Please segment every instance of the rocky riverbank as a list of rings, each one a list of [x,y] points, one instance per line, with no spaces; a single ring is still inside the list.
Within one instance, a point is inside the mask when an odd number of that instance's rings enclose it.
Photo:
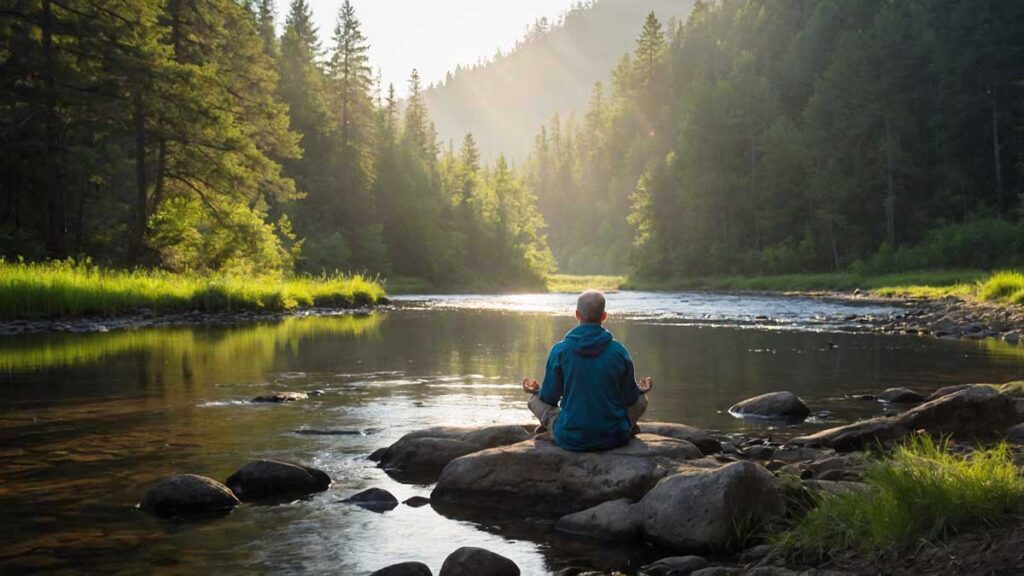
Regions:
[[[576,537],[616,542],[646,542],[672,554],[642,567],[623,566],[621,573],[707,576],[740,574],[791,575],[886,573],[878,564],[854,554],[815,565],[787,565],[787,560],[764,542],[821,495],[868,489],[861,476],[875,458],[865,448],[884,449],[919,431],[956,438],[955,450],[970,452],[979,440],[1020,442],[1024,416],[1016,385],[999,387],[980,385],[938,389],[928,398],[891,393],[910,408],[902,414],[846,425],[780,443],[767,438],[741,438],[716,435],[679,424],[641,422],[641,432],[625,447],[596,454],[564,451],[543,437],[531,437],[530,426],[496,426],[477,428],[436,428],[412,433],[370,457],[396,479],[415,477],[418,483],[436,481],[429,503],[440,513],[453,518],[479,520],[493,514],[551,515],[555,531]],[[782,392],[740,402],[731,410],[736,416],[792,419],[794,412],[807,413],[798,397]],[[564,567],[558,575],[603,574],[584,567]],[[1015,462],[1024,464],[1024,447],[1014,444]],[[963,566],[979,564],[961,558]],[[904,561],[904,573],[913,568]]]

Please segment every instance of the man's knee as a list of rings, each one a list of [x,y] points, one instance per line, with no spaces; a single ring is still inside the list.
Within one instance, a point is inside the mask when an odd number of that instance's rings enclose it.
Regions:
[[[538,419],[545,428],[551,429],[560,411],[557,406],[552,406],[542,401],[538,395],[534,394],[530,398],[528,402],[528,406],[531,411]]]

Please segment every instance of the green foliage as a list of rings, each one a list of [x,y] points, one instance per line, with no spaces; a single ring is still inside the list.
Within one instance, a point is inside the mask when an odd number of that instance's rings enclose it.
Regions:
[[[602,276],[598,275],[584,276],[561,274],[551,274],[546,279],[546,288],[548,292],[579,293],[589,289],[593,289],[605,291],[615,291],[621,289],[626,279],[621,276]]]
[[[980,284],[978,292],[979,297],[985,300],[1004,301],[1009,303],[1024,304],[1024,273],[1012,271],[998,272]]]
[[[613,72],[611,97],[596,89],[584,122],[556,117],[538,134],[526,173],[549,225],[552,249],[565,270],[580,273],[631,269],[637,277],[663,282],[682,277],[795,274],[848,271],[861,276],[941,268],[989,269],[1022,265],[1024,173],[1018,160],[1024,149],[1014,137],[1024,126],[1024,101],[1020,97],[1018,61],[1024,56],[1024,5],[1015,2],[979,4],[965,0],[763,2],[755,0],[697,2],[687,23],[663,27],[653,15],[647,18],[635,48]],[[612,251],[621,246],[633,246],[632,254]]]
[[[825,496],[792,529],[780,538],[780,544],[791,552],[814,556],[825,556],[849,549],[872,551],[892,547],[906,547],[922,540],[936,540],[973,526],[1009,521],[1013,515],[1024,512],[1024,478],[1018,472],[1009,449],[1005,444],[964,455],[951,452],[947,441],[936,442],[926,435],[913,438],[867,470],[864,477],[867,489]]]
[[[196,310],[213,312],[251,310],[280,311],[317,306],[343,308],[374,304],[386,298],[380,283],[358,275],[284,278],[274,276],[173,274],[168,272],[124,271],[104,270],[87,262],[79,263],[69,260],[44,264],[0,261],[0,318],[41,318],[97,315],[110,316],[136,313],[147,310],[159,313],[185,312]]]

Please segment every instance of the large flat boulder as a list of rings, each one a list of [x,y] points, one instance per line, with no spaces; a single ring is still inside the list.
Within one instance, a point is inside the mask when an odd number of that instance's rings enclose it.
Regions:
[[[138,505],[142,511],[161,517],[185,517],[215,515],[228,512],[239,504],[239,500],[230,489],[214,479],[192,474],[184,474],[167,477],[145,493]]]
[[[498,554],[482,548],[472,547],[462,547],[451,553],[445,560],[441,568],[440,576],[520,576],[520,570],[512,560]]]
[[[786,391],[781,391],[764,394],[744,400],[732,406],[728,411],[732,416],[743,418],[753,418],[800,421],[810,415],[810,410],[802,400],[792,392]]]
[[[738,543],[738,530],[745,526],[757,526],[782,515],[785,510],[782,494],[777,486],[775,477],[763,467],[753,462],[740,461],[714,469],[683,467],[677,472],[663,479],[638,502],[644,534],[661,544],[677,550],[701,550],[705,549],[726,550]]]
[[[668,437],[687,441],[693,444],[705,455],[718,453],[722,451],[721,442],[704,430],[683,424],[662,422],[651,422],[641,421],[639,424],[640,432]]]
[[[459,457],[485,449],[513,444],[529,439],[532,434],[523,425],[499,425],[483,427],[436,427],[408,433],[393,444],[373,456],[380,467],[394,476],[430,481],[434,480],[449,462]]]
[[[483,450],[455,459],[445,467],[431,496],[432,503],[478,505],[516,510],[541,509],[550,513],[566,513],[581,510],[606,501],[624,498],[637,500],[665,476],[687,461],[702,458],[702,453],[691,442],[656,435],[640,434],[623,447],[601,452],[573,452],[565,450],[546,440],[534,439],[507,446]]]
[[[795,446],[830,447],[840,451],[862,449],[873,444],[882,444],[901,439],[912,432],[920,430],[936,435],[950,435],[963,438],[986,437],[996,436],[1019,420],[1014,399],[1000,393],[990,386],[976,385],[950,393],[920,405],[897,416],[875,418],[825,430],[810,435],[792,439],[788,444]]]

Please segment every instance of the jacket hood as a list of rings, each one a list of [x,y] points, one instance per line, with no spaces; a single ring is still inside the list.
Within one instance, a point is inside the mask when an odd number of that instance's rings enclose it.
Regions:
[[[589,358],[593,358],[601,355],[613,338],[612,334],[601,326],[596,324],[581,324],[576,327],[567,333],[564,339],[566,346],[575,353],[581,356]]]

